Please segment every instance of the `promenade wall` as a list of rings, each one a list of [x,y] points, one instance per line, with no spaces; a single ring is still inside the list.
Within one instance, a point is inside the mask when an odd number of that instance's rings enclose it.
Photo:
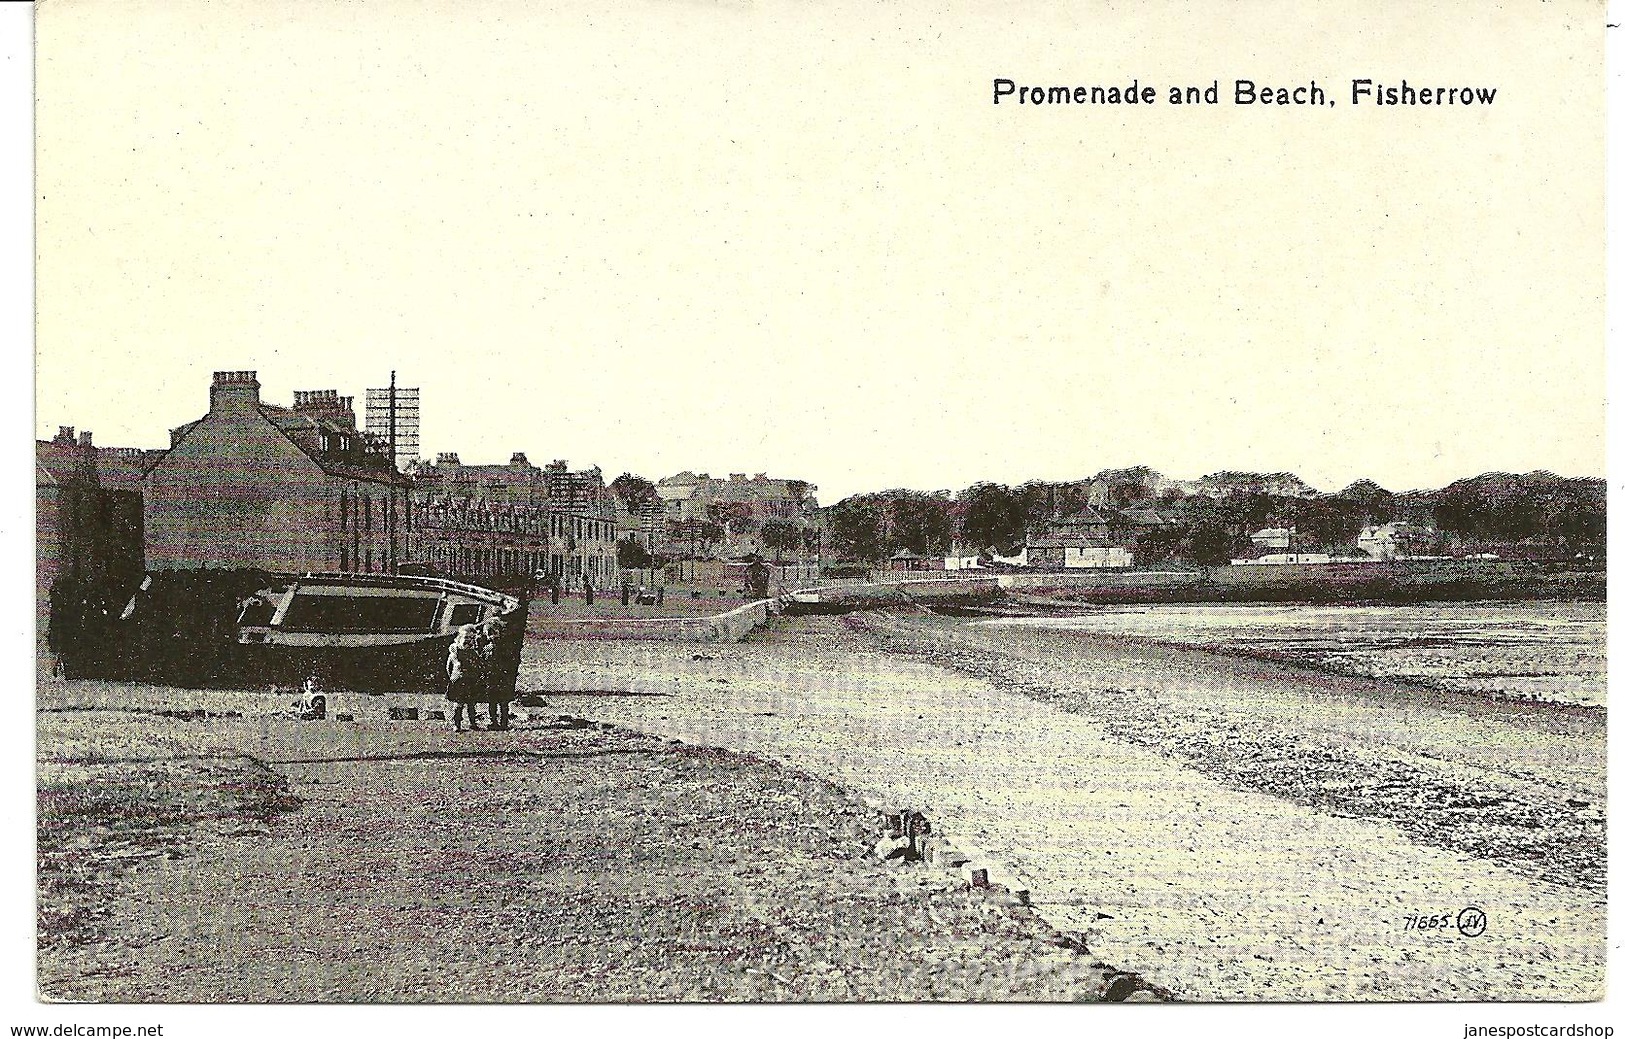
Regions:
[[[777,600],[757,600],[721,614],[696,617],[615,617],[550,620],[547,625],[555,637],[575,639],[621,639],[628,640],[713,643],[738,641],[754,630],[765,625],[777,606]]]

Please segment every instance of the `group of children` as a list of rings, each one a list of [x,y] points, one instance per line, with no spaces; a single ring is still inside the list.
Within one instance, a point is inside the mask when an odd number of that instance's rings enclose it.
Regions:
[[[469,624],[460,628],[450,647],[446,664],[448,700],[453,704],[452,721],[455,731],[462,731],[465,707],[469,729],[479,730],[476,705],[484,701],[488,706],[488,728],[492,730],[508,730],[511,720],[512,684],[496,680],[493,658],[502,629],[485,630],[485,626]],[[487,625],[501,625],[500,620]]]

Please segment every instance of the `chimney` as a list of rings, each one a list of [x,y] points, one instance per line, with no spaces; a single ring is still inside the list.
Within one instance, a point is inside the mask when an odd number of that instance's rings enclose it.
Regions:
[[[294,390],[294,411],[329,420],[349,429],[356,429],[352,395],[340,397],[336,390]]]
[[[70,444],[75,442],[75,427],[71,426],[59,426],[59,432],[55,438],[55,442],[60,443],[68,443]]]
[[[93,444],[93,433],[87,429],[78,433],[78,444],[82,447],[90,448]]]
[[[509,463],[511,467],[520,468],[529,468],[528,458],[524,452],[513,452]]]
[[[460,465],[459,455],[455,452],[439,452],[436,457],[436,466],[456,466]]]
[[[213,375],[210,399],[210,411],[247,406],[257,406],[260,401],[260,385],[255,371],[216,371]]]

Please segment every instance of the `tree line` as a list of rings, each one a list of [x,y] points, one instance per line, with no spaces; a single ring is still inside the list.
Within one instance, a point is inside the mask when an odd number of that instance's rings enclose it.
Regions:
[[[1028,539],[1050,532],[1057,522],[1093,510],[1110,526],[1112,543],[1130,548],[1140,564],[1175,561],[1215,566],[1251,549],[1251,533],[1266,527],[1295,528],[1294,549],[1355,555],[1360,531],[1367,526],[1401,521],[1434,533],[1436,550],[1520,546],[1536,554],[1602,553],[1606,528],[1606,491],[1601,479],[1563,478],[1544,471],[1521,475],[1493,473],[1458,481],[1442,489],[1395,493],[1364,479],[1332,494],[1316,494],[1291,474],[1218,474],[1197,482],[1209,494],[1188,494],[1144,468],[1105,472],[1092,480],[1056,482],[1033,480],[1015,486],[983,481],[957,492],[897,489],[851,496],[823,510],[830,555],[855,561],[878,562],[904,548],[921,555],[942,555],[956,548],[969,554],[1016,555]]]

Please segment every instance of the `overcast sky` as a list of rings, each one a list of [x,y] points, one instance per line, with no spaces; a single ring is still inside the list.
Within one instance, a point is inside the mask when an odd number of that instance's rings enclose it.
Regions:
[[[825,503],[859,490],[960,488],[978,479],[1074,478],[1139,463],[1185,479],[1221,469],[1289,470],[1328,490],[1365,476],[1399,490],[1494,470],[1603,474],[1602,9],[1596,4],[1516,5],[1476,19],[1415,12],[1410,4],[1230,5],[1221,24],[1207,5],[863,5],[648,3],[597,5],[56,2],[39,8],[37,432],[73,423],[108,445],[164,446],[168,429],[203,413],[212,369],[257,369],[268,400],[291,404],[293,389],[334,388],[360,398],[393,370],[423,393],[423,449],[490,463],[513,453],[642,474],[764,472],[814,481]],[[1175,108],[1167,87],[1235,80],[1322,85],[1335,106]],[[1143,84],[1159,89],[1154,106],[992,106],[995,75],[1026,84]],[[1352,78],[1497,88],[1493,106],[1387,108],[1349,103]]]

